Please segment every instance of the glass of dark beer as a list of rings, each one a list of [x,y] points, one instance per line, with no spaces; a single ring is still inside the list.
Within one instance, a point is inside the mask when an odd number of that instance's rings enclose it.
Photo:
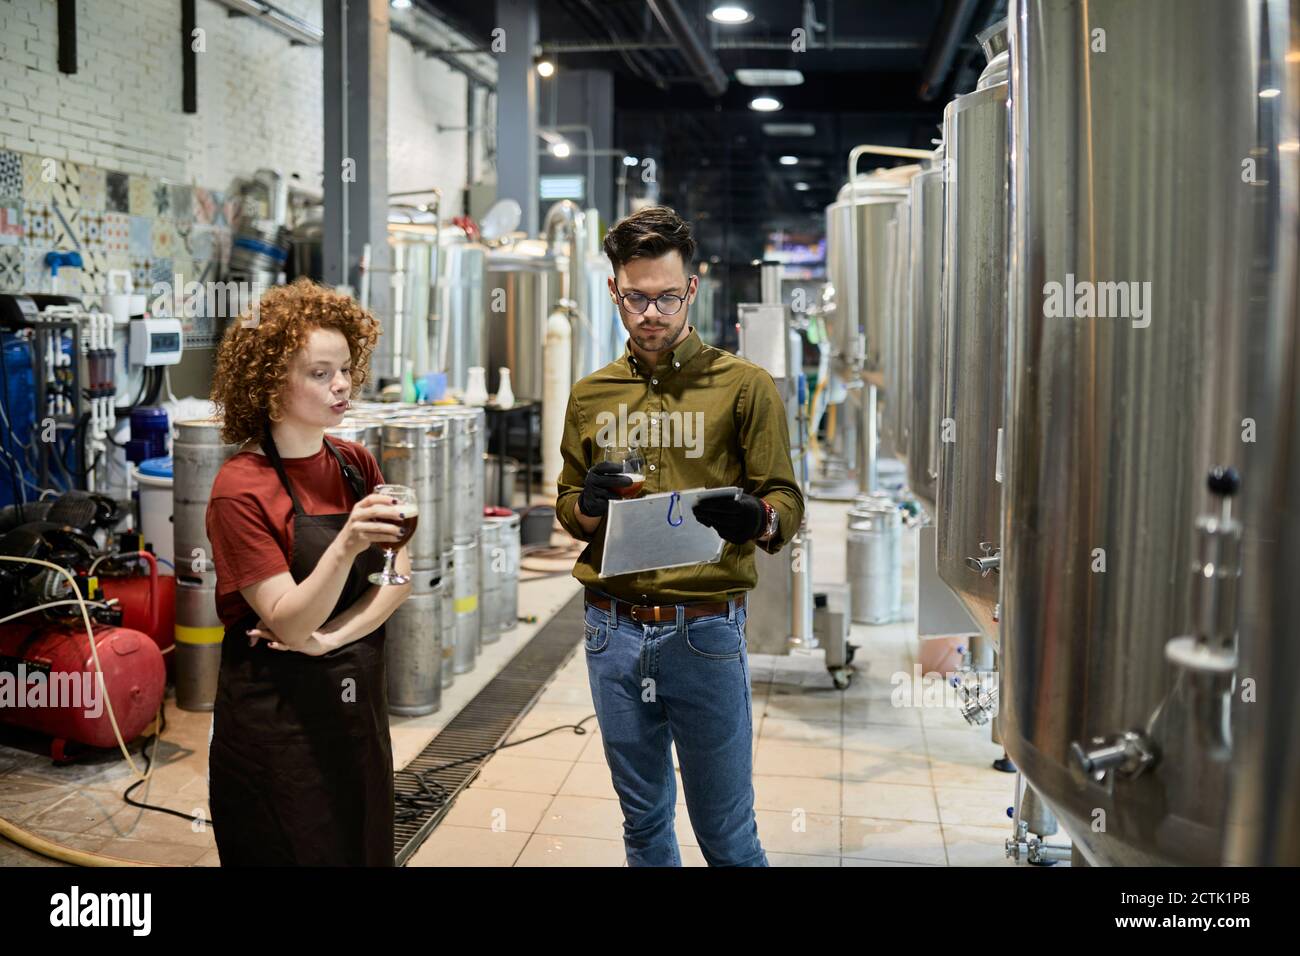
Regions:
[[[394,565],[397,551],[402,548],[415,532],[418,522],[418,503],[414,490],[407,486],[386,484],[376,486],[373,493],[397,500],[399,506],[405,518],[390,521],[399,527],[401,536],[394,542],[373,542],[372,547],[382,551],[385,557],[385,565],[383,571],[369,574],[370,583],[378,585],[402,585],[410,581],[409,577],[396,573]]]
[[[615,489],[622,498],[633,498],[641,493],[645,480],[645,458],[639,447],[632,445],[628,446],[609,446],[605,449],[604,460],[618,465],[622,473],[631,479],[631,484]]]

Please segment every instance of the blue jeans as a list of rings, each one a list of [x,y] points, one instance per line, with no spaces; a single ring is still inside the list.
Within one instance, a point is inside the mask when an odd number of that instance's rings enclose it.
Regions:
[[[681,866],[674,826],[676,787],[671,748],[675,741],[690,820],[704,856],[709,866],[768,866],[756,829],[752,772],[752,720],[744,609],[729,603],[729,612],[687,621],[682,606],[677,606],[675,623],[641,624],[631,620],[627,603],[612,602],[610,611],[585,606],[585,649],[593,701],[613,782],[624,814],[624,841],[629,866]]]

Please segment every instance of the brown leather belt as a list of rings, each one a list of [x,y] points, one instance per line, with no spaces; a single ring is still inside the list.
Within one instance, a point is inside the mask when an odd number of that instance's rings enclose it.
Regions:
[[[635,605],[620,601],[620,611],[626,608],[627,615],[634,621],[641,624],[671,622],[676,620],[676,605]],[[682,603],[686,620],[728,613],[728,601],[718,602]],[[584,596],[586,604],[605,611],[610,610],[611,600],[587,589]],[[745,597],[743,594],[734,600],[737,611],[745,606]]]

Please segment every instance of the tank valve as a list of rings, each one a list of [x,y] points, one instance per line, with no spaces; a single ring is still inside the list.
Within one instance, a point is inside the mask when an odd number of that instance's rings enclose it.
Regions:
[[[1111,738],[1093,737],[1086,747],[1078,742],[1073,742],[1070,747],[1074,771],[1083,778],[1101,782],[1113,771],[1116,776],[1134,779],[1157,760],[1158,752],[1154,743],[1143,733],[1136,731],[1126,731]]]
[[[972,570],[980,573],[981,577],[987,577],[989,573],[1000,573],[1000,547],[996,546],[990,542],[980,542],[980,548],[984,555],[977,557],[973,556],[966,559],[967,566]]]
[[[1197,554],[1192,566],[1194,634],[1173,637],[1165,646],[1165,658],[1190,679],[1191,705],[1200,741],[1212,757],[1226,760],[1232,746],[1226,732],[1232,681],[1237,665],[1237,596],[1241,571],[1241,524],[1232,517],[1232,499],[1240,488],[1240,477],[1233,467],[1213,467],[1206,478],[1209,492],[1221,502],[1218,514],[1206,514],[1196,521]]]

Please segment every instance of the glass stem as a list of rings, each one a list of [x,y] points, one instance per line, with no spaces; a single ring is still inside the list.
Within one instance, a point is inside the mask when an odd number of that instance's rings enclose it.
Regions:
[[[383,572],[385,579],[392,579],[396,573],[394,567],[396,551],[389,549],[385,549],[385,567]]]

